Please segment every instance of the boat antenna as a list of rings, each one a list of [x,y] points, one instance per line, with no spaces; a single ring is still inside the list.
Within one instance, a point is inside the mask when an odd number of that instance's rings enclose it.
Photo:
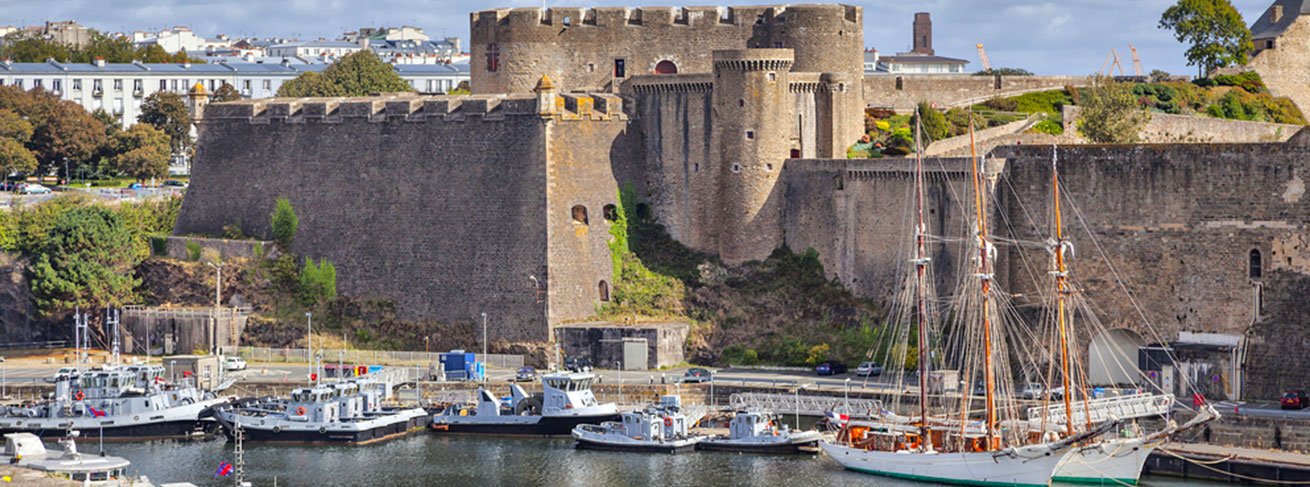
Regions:
[[[930,440],[928,418],[927,385],[928,363],[929,354],[924,353],[928,343],[927,325],[928,321],[926,298],[926,275],[929,259],[926,254],[926,229],[924,215],[924,180],[921,138],[922,114],[916,106],[915,117],[915,143],[916,179],[915,183],[917,208],[915,244],[916,291],[918,316],[917,324],[918,332],[918,350],[920,425],[921,440],[926,450],[931,451],[932,445]]]
[[[1055,279],[1057,307],[1057,321],[1060,345],[1063,395],[1061,394],[1065,411],[1066,434],[1074,435],[1074,423],[1072,415],[1070,372],[1067,331],[1066,307],[1067,285],[1067,273],[1064,255],[1066,244],[1063,236],[1058,165],[1058,146],[1052,145],[1052,187],[1054,218],[1054,268],[1051,272]]]
[[[985,392],[986,437],[984,451],[991,451],[996,421],[994,372],[992,364],[992,348],[990,310],[990,295],[992,276],[990,265],[990,258],[993,248],[989,240],[986,213],[986,204],[976,148],[973,119],[970,115],[969,124],[971,159],[971,169],[975,199],[976,219],[979,257],[977,264],[977,275],[981,288],[981,303],[984,349],[983,357]]]

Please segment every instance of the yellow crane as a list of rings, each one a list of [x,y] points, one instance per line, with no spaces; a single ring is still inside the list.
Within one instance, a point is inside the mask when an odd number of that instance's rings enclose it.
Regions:
[[[1133,45],[1129,44],[1129,47],[1131,51],[1133,60],[1133,67],[1135,76],[1141,77],[1145,76],[1144,70],[1137,50]]]
[[[982,43],[978,43],[976,46],[981,64],[984,71],[991,71],[992,68],[988,57]]]
[[[1100,71],[1100,75],[1105,76],[1113,76],[1116,67],[1120,75],[1124,75],[1126,74],[1120,62],[1120,57],[1115,49],[1112,48],[1109,53]]]

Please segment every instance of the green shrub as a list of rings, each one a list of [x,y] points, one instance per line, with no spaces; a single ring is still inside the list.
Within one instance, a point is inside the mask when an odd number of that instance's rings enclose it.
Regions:
[[[201,256],[201,246],[196,242],[192,241],[188,241],[185,245],[186,252],[187,256],[187,260],[194,261],[199,261]]]
[[[223,234],[224,238],[237,240],[246,238],[239,224],[233,223],[223,227]]]
[[[720,363],[724,365],[735,365],[750,366],[759,364],[759,355],[754,349],[750,349],[738,344],[734,344],[724,348],[720,358]]]
[[[336,285],[336,272],[335,267],[330,261],[323,259],[316,265],[311,258],[306,258],[305,265],[301,271],[299,280],[301,299],[307,306],[335,298],[337,294]]]
[[[1014,98],[1016,107],[1013,111],[1025,113],[1044,113],[1054,115],[1060,114],[1062,107],[1074,103],[1070,94],[1067,90],[1061,89],[1022,94]]]
[[[917,109],[918,116],[922,118],[921,126],[922,134],[926,139],[922,143],[925,147],[931,141],[935,141],[944,139],[950,137],[950,125],[943,114],[939,111],[935,109],[927,102],[920,102]],[[910,126],[914,126],[914,121],[912,121]]]
[[[1214,84],[1220,86],[1231,86],[1240,88],[1245,91],[1252,94],[1266,93],[1267,89],[1258,73],[1254,71],[1247,71],[1233,75],[1217,75],[1213,77]]]
[[[283,250],[289,250],[295,236],[298,226],[298,218],[291,204],[287,198],[277,198],[275,208],[270,217],[272,234],[273,238]]]
[[[1032,127],[1031,131],[1053,135],[1060,135],[1064,133],[1063,124],[1058,121],[1049,119],[1045,119],[1040,121]]]
[[[263,258],[265,255],[265,250],[264,245],[261,241],[261,243],[255,243],[252,248],[252,252],[254,257],[258,259],[259,258]]]
[[[1017,111],[1019,105],[1017,99],[1013,98],[996,97],[988,100],[982,103],[984,107],[999,111],[1005,111],[1010,112]]]

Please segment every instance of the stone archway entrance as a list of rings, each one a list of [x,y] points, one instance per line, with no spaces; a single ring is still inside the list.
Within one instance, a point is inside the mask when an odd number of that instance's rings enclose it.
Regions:
[[[1091,340],[1088,349],[1088,378],[1091,386],[1135,385],[1141,382],[1141,372],[1138,366],[1138,350],[1147,344],[1139,333],[1126,329],[1112,329],[1100,333]]]

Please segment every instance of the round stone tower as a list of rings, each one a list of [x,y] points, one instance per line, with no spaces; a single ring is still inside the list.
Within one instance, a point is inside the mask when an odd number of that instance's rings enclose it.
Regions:
[[[789,88],[789,72],[795,59],[791,49],[746,49],[713,51],[713,140],[719,173],[718,198],[719,224],[717,230],[719,255],[725,262],[735,263],[764,258],[782,244],[780,195],[776,194],[776,183],[790,152],[790,125],[793,121],[795,102]]]

